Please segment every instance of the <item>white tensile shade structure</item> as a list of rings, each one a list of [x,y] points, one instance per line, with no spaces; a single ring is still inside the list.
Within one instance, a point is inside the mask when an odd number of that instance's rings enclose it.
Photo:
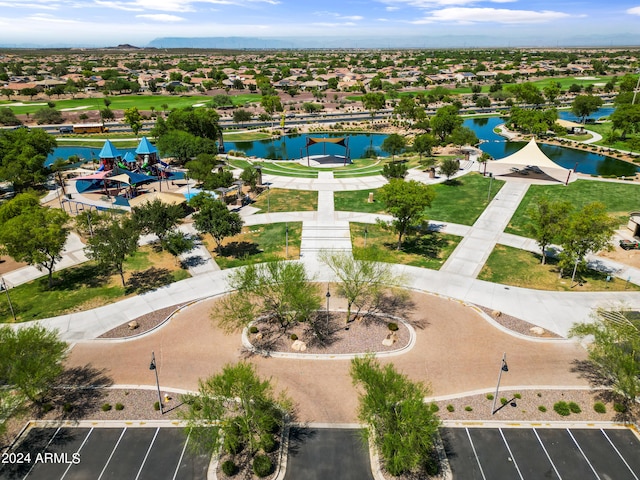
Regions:
[[[527,145],[520,150],[509,156],[502,159],[487,162],[487,166],[486,171],[491,173],[495,176],[499,176],[520,177],[519,172],[525,170],[528,172],[532,170],[538,169],[546,176],[548,181],[556,181],[562,183],[568,183],[576,180],[577,176],[574,171],[565,168],[557,164],[550,159],[541,151],[536,142],[535,139],[531,139]]]

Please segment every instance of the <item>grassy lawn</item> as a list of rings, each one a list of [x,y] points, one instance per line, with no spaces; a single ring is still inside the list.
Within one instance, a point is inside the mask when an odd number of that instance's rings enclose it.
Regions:
[[[92,139],[88,139],[81,142],[75,141],[66,140],[63,138],[57,138],[57,146],[66,146],[89,147],[94,147],[99,148],[104,146],[105,140]],[[139,140],[134,139],[129,141],[116,142],[115,144],[117,148],[136,148],[139,144]]]
[[[263,173],[272,175],[292,177],[311,178],[317,178],[319,172],[311,170],[303,170],[293,167],[272,162],[255,162],[254,165],[258,165],[262,167]]]
[[[286,237],[287,223],[277,223],[245,227],[239,235],[225,239],[220,252],[213,252],[215,262],[223,269],[232,268],[250,264],[273,261],[287,258]],[[288,253],[288,259],[299,259],[302,228],[302,222],[288,223],[289,234]],[[206,235],[205,242],[210,251],[215,250],[215,243]]]
[[[571,289],[571,277],[559,278],[559,272],[555,260],[550,258],[546,265],[541,265],[541,256],[527,251],[501,245],[497,245],[489,257],[478,278],[482,280],[525,288],[556,291],[605,291],[640,290],[640,286],[635,285],[614,277],[608,282],[606,281],[607,275],[590,269],[581,276],[575,279],[581,281]]]
[[[640,195],[640,185],[634,184],[603,182],[587,180],[578,180],[566,186],[556,185],[531,185],[528,191],[519,206],[505,231],[520,235],[526,235],[527,210],[538,198],[545,195],[554,200],[567,200],[577,208],[593,201],[598,201],[604,203],[609,214],[619,217],[620,224],[626,224],[628,220],[628,213],[638,209],[638,199]]]
[[[43,277],[11,289],[10,294],[18,322],[41,319],[99,307],[189,277],[189,273],[177,266],[173,257],[168,252],[156,252],[149,246],[145,246],[131,259],[125,264],[125,279],[127,283],[126,289],[122,287],[120,276],[107,274],[93,262],[90,262],[54,273],[54,284],[50,291],[47,287],[47,278]],[[12,316],[4,294],[0,300],[0,322],[12,322]]]
[[[431,207],[427,209],[427,217],[433,220],[468,225],[472,225],[477,219],[487,206],[487,196],[489,192],[490,179],[476,173],[471,173],[459,178],[455,184],[437,184],[433,186],[436,196]],[[351,211],[371,213],[384,213],[384,207],[381,202],[376,201],[378,190],[359,190],[361,191],[350,191],[334,192],[335,209],[339,211]],[[494,179],[492,184],[491,199],[495,196],[504,183]],[[367,203],[368,196],[370,191],[374,192],[374,203]]]
[[[378,259],[385,262],[402,264],[438,270],[458,244],[462,237],[434,232],[418,235],[414,235],[404,238],[401,250],[396,250],[397,240],[397,235],[376,225],[357,223],[351,223],[351,236],[353,248],[353,254],[356,259]],[[364,232],[367,228],[367,244],[365,249],[364,242]]]
[[[162,104],[166,104],[169,109],[191,106],[211,101],[211,97],[198,95],[190,96],[183,96],[127,95],[117,96],[108,96],[111,101],[109,108],[113,110],[122,110],[135,107],[142,111],[150,111],[152,106],[154,107],[156,112],[163,112]],[[51,99],[55,104],[55,108],[59,110],[64,109],[82,107],[88,107],[78,111],[97,110],[105,109],[104,98],[98,98],[66,99],[59,100],[53,98]],[[43,107],[42,103],[46,104],[48,100],[42,99],[38,99],[33,102],[19,102],[28,104],[24,106],[12,106],[12,102],[5,102],[2,106],[11,108],[17,114],[33,113]]]
[[[272,134],[261,132],[243,132],[241,133],[223,133],[223,139],[226,141],[235,142],[248,141],[252,141],[267,140],[272,138]]]
[[[318,207],[318,193],[314,191],[293,190],[272,188],[261,192],[252,206],[261,209],[260,213],[275,212],[302,211],[315,211]]]

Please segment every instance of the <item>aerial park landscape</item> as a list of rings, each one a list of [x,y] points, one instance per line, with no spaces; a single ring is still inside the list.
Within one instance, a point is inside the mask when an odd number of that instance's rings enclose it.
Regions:
[[[447,46],[349,46],[325,48],[267,47],[244,48],[208,47],[146,48],[115,40],[110,48],[77,48],[42,38],[55,48],[0,48],[0,255],[0,366],[1,478],[152,478],[389,479],[636,478],[640,475],[638,421],[640,390],[640,155],[638,49],[633,46],[557,46],[478,47]],[[184,11],[138,18],[198,24],[190,15],[201,6],[179,1]],[[369,2],[373,10],[383,3],[390,18],[413,6],[400,2]],[[570,22],[552,15],[536,23]],[[424,12],[432,23],[445,11]],[[357,25],[361,17],[341,13]]]

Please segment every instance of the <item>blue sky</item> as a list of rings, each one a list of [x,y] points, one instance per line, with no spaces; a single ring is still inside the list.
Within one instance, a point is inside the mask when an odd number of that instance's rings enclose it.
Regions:
[[[593,34],[640,34],[640,1],[565,0],[547,1],[497,0],[331,0],[317,1],[293,0],[0,0],[0,44],[81,44],[89,46],[104,46],[126,43],[142,46],[157,37],[216,37],[225,36],[270,37],[306,36],[317,37],[357,37],[465,35],[487,35],[507,39],[525,35],[551,40]]]

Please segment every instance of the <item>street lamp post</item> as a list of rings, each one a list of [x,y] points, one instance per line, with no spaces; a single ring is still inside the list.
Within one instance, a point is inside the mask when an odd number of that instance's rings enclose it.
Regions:
[[[271,186],[267,185],[268,197],[268,213],[270,213],[270,187]]]
[[[326,300],[327,302],[326,311],[327,331],[328,333],[329,329],[329,303],[331,295],[329,289],[329,284],[327,284]]]
[[[155,355],[153,351],[152,352],[152,359],[150,364],[149,369],[155,371],[156,384],[158,397],[158,401],[160,409],[161,415],[165,414],[164,413],[162,400],[160,390],[159,383],[158,372],[156,364]]]
[[[285,237],[286,237],[285,252],[285,258],[288,259],[288,231],[289,233],[288,225],[288,221],[286,224]]]
[[[499,371],[499,375],[497,384],[496,391],[493,401],[492,410],[492,415],[496,413],[496,411],[495,407],[497,398],[498,398],[500,382],[501,380],[501,376],[503,372],[508,372],[508,367],[506,361],[506,351],[503,355],[502,361],[501,362],[501,366]]]
[[[366,248],[367,244],[367,239],[368,229],[365,225],[364,234],[364,248]]]
[[[488,202],[490,201],[491,189],[492,189],[493,173],[490,172],[489,175],[490,181],[488,194],[487,201]]]
[[[0,277],[0,290],[4,290],[6,294],[8,301],[10,309],[14,322],[17,322],[16,316],[13,308],[9,292],[5,281],[3,277]]]

